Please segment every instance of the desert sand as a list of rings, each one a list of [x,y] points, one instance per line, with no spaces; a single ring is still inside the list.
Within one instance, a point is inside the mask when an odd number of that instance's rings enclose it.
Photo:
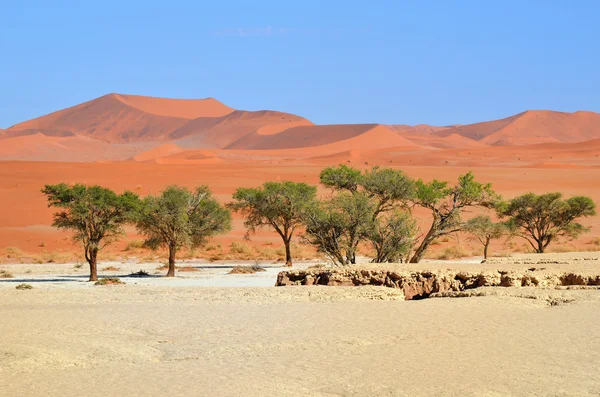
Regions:
[[[226,396],[432,396],[597,396],[600,392],[600,295],[599,289],[479,288],[478,296],[404,301],[400,290],[382,287],[191,287],[184,280],[225,277],[222,269],[204,268],[171,280],[135,284],[132,278],[121,286],[94,286],[79,279],[82,271],[66,265],[18,265],[7,267],[16,278],[0,280],[0,395],[35,396],[39,395]],[[600,261],[570,261],[588,253],[535,256],[534,262],[543,257],[552,271],[600,270]],[[522,268],[532,261],[522,257],[502,259],[503,264],[427,262],[427,268],[489,269],[494,266]],[[32,290],[18,291],[13,286],[25,280],[37,280]],[[123,273],[145,265],[149,271],[153,265],[121,264]],[[52,276],[63,280],[40,281]]]

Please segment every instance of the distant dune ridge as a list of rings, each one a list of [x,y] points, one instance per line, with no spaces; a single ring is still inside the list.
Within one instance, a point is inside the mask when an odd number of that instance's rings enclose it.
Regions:
[[[447,150],[483,150],[489,147],[509,147],[544,144],[572,144],[600,139],[600,114],[591,112],[566,113],[550,111],[528,111],[502,119],[472,124],[440,127],[423,124],[417,126],[368,124],[317,125],[300,116],[271,110],[257,111],[236,110],[213,98],[199,99],[167,99],[114,93],[68,108],[17,124],[5,130],[0,129],[0,160],[53,161],[71,161],[86,162],[131,160],[136,161],[187,162],[208,161],[220,163],[241,155],[259,154],[263,157],[287,155],[297,158],[362,158],[367,151],[377,159],[379,149],[389,158],[392,148],[403,148],[403,152],[421,150],[419,157],[427,153],[437,158]],[[210,156],[194,157],[202,150],[213,150]],[[576,150],[588,150],[589,145],[583,145]],[[546,149],[553,151],[561,149],[554,146]],[[567,151],[572,154],[575,147],[568,147]]]

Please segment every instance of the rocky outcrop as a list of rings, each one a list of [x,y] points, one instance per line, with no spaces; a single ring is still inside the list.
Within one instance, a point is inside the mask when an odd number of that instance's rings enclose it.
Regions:
[[[560,286],[580,285],[585,286],[600,286],[600,274],[590,275],[568,272],[559,274],[548,272],[543,268],[531,268],[520,271],[504,270],[473,272],[447,270],[429,271],[418,271],[390,269],[365,269],[357,267],[306,269],[285,271],[278,274],[276,286],[291,286],[296,285],[357,286],[370,285],[402,289],[406,300],[421,299],[428,298],[431,294],[452,291],[462,291],[482,287],[523,287],[530,286],[542,288],[552,288]]]

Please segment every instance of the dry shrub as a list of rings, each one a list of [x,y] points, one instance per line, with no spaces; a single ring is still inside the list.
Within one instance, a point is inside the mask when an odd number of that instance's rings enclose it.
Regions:
[[[33,286],[29,284],[25,283],[21,283],[23,284],[18,284],[15,288],[18,290],[28,290],[33,289]]]
[[[547,252],[556,253],[560,253],[575,252],[579,250],[573,245],[571,244],[567,244],[561,245],[563,244],[559,245],[549,245],[547,251]]]
[[[195,267],[189,266],[184,266],[182,267],[177,267],[177,270],[180,272],[196,272],[201,270]]]
[[[113,277],[109,277],[107,278],[102,278],[94,283],[96,284],[94,285],[101,285],[99,286],[108,285],[119,285],[126,284],[119,279],[120,278]]]
[[[250,266],[237,266],[233,267],[229,274],[253,274],[258,272],[262,272],[266,271],[265,269],[257,265],[254,265]]]
[[[45,252],[34,258],[35,263],[66,263],[70,262],[73,258],[73,256],[67,253],[55,252]]]
[[[209,243],[204,247],[204,251],[208,252],[217,250],[221,250],[222,248],[221,244],[219,243],[213,244],[215,243]]]
[[[597,237],[593,239],[590,242],[590,244],[596,246],[596,247],[600,247],[600,237]]]
[[[139,240],[133,240],[129,242],[123,250],[124,251],[138,250],[143,248],[145,246],[144,245],[143,241]]]
[[[114,266],[108,266],[101,269],[104,271],[120,271],[121,269]]]
[[[209,262],[214,262],[219,260],[223,260],[224,258],[224,257],[223,253],[216,253],[212,254],[207,258]]]
[[[4,249],[4,251],[6,258],[13,259],[20,259],[25,257],[26,255],[23,251],[16,247],[8,247]]]
[[[7,270],[3,269],[1,270],[0,271],[0,278],[12,278],[14,277],[12,273]]]
[[[454,246],[447,247],[434,256],[434,259],[444,260],[457,259],[463,258],[469,255],[462,247],[457,245],[452,245]]]
[[[229,251],[231,255],[234,255],[238,257],[249,258],[253,257],[253,252],[251,248],[251,247],[246,244],[235,241],[231,243]]]
[[[128,276],[133,277],[145,277],[149,276],[149,273],[141,269],[137,272],[132,273]]]

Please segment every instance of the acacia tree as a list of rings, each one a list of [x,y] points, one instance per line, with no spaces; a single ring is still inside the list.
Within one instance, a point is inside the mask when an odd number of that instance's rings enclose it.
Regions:
[[[469,172],[458,177],[458,183],[454,186],[449,186],[447,182],[435,180],[427,183],[420,179],[416,182],[416,190],[413,200],[415,204],[431,211],[433,219],[430,228],[415,251],[410,260],[411,263],[419,263],[432,242],[442,236],[458,232],[464,229],[464,225],[461,220],[461,213],[468,207],[479,207],[492,208],[500,197],[493,191],[490,184],[483,184],[475,181],[473,172]]]
[[[377,219],[370,231],[367,237],[376,253],[376,257],[372,261],[376,263],[392,263],[401,261],[404,256],[408,254],[414,244],[415,236],[418,229],[415,221],[411,216],[409,212],[403,211],[395,211],[390,214]]]
[[[193,192],[184,187],[176,186],[169,186],[158,196],[149,195],[144,199],[137,223],[138,231],[146,237],[145,246],[155,249],[161,246],[166,247],[169,253],[167,277],[173,277],[175,273],[175,263],[177,251],[184,246],[197,247],[205,243],[211,236],[229,231],[231,227],[231,213],[218,203],[207,186],[201,186],[197,188]]]
[[[265,182],[262,187],[254,188],[238,188],[233,195],[234,202],[227,204],[227,207],[244,215],[246,219],[244,223],[250,233],[255,233],[257,228],[268,226],[273,228],[283,240],[286,254],[286,265],[292,266],[291,241],[297,228],[302,224],[303,214],[306,208],[315,200],[316,192],[316,187],[305,184],[288,181],[282,182]]]
[[[305,240],[315,245],[336,263],[344,265],[356,263],[356,254],[360,241],[374,239],[371,243],[376,245],[380,251],[390,253],[395,250],[394,245],[397,241],[377,234],[376,230],[382,231],[379,218],[385,214],[406,205],[413,193],[414,187],[413,181],[401,171],[388,168],[374,167],[370,170],[364,172],[345,165],[325,168],[320,175],[321,184],[332,189],[335,196],[331,199],[313,207],[306,220],[307,234]],[[382,260],[389,255],[377,255],[376,260]],[[402,228],[396,228],[394,232],[400,232]],[[397,233],[395,238],[402,238]]]
[[[467,221],[465,224],[464,230],[469,233],[483,245],[484,249],[483,251],[484,259],[487,259],[490,242],[494,239],[498,239],[510,233],[510,231],[506,224],[493,222],[489,216],[478,216]]]
[[[120,195],[111,190],[97,185],[89,186],[78,184],[72,186],[63,183],[55,185],[46,185],[41,192],[47,196],[49,207],[61,208],[61,211],[54,214],[53,227],[74,231],[73,239],[83,245],[86,260],[90,268],[90,274],[89,281],[97,281],[97,259],[99,251],[119,238],[123,233],[123,225],[133,221],[140,204],[137,194],[127,191]]]
[[[375,207],[373,203],[365,193],[359,192],[353,194],[349,192],[342,192],[329,200],[316,202],[307,209],[304,218],[306,229],[303,239],[316,247],[318,251],[330,258],[334,264],[347,265],[356,263],[356,253],[359,243],[368,237],[373,225],[373,215],[375,211]]]
[[[508,224],[514,229],[516,234],[526,240],[537,253],[543,253],[551,242],[562,236],[571,238],[575,238],[589,229],[575,221],[579,218],[596,215],[596,205],[591,198],[583,196],[577,196],[564,200],[561,193],[556,192],[539,195],[529,193],[515,198],[507,202],[500,203],[497,207],[498,216],[508,219]]]

